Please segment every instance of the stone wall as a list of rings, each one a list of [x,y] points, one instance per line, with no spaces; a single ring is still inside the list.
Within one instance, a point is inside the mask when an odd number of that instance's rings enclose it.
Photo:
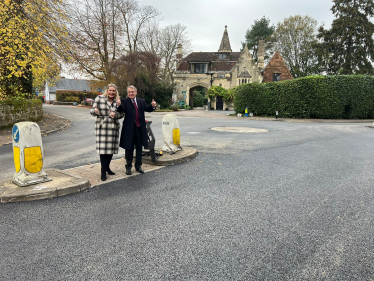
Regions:
[[[0,129],[5,128],[12,127],[15,123],[23,121],[29,121],[36,122],[41,120],[43,116],[42,104],[41,100],[35,99],[30,100],[26,100],[4,101],[0,101]]]

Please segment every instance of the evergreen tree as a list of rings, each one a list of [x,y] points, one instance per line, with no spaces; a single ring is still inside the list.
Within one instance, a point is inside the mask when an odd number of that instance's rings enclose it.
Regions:
[[[254,23],[251,27],[251,29],[248,29],[245,35],[245,42],[242,42],[243,50],[245,45],[247,45],[248,49],[252,52],[252,56],[254,61],[257,62],[258,54],[258,48],[259,40],[261,39],[265,39],[268,43],[265,47],[265,59],[270,58],[268,57],[270,56],[266,55],[266,50],[270,48],[271,44],[270,40],[270,36],[273,34],[275,27],[271,25],[270,24],[270,19],[267,19],[264,15],[261,19],[257,20],[256,19]]]
[[[320,26],[318,37],[322,41],[319,46],[320,50],[320,54],[327,52],[327,61],[325,61],[326,72],[329,74],[352,74],[356,73],[363,74],[374,74],[373,66],[371,62],[374,58],[374,44],[373,39],[374,29],[374,25],[369,19],[374,16],[374,4],[373,0],[333,0],[334,4],[331,9],[336,18],[332,24],[331,29],[327,30]]]

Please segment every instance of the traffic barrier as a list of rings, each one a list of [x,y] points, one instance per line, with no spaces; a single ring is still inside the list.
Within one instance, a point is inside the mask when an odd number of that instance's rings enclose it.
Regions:
[[[13,177],[13,182],[20,186],[26,186],[48,181],[52,181],[43,170],[43,149],[40,129],[36,122],[19,122],[14,125],[12,130],[13,144],[14,160],[16,172]]]
[[[179,150],[182,150],[180,138],[180,133],[179,122],[177,118],[174,114],[167,114],[163,117],[162,122],[162,128],[164,143],[162,150],[170,153],[174,153]]]

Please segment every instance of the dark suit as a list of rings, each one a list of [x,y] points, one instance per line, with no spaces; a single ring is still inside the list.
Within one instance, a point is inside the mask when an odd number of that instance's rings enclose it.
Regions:
[[[142,163],[142,146],[147,149],[148,145],[145,117],[144,114],[145,111],[150,112],[154,111],[152,105],[147,105],[144,99],[136,98],[140,123],[140,127],[136,127],[135,122],[136,113],[134,103],[130,98],[121,99],[121,104],[118,108],[118,112],[125,112],[125,117],[123,123],[120,141],[120,147],[125,149],[126,166],[131,168],[132,164],[134,147],[135,144],[136,150],[136,157],[135,168],[139,168]]]

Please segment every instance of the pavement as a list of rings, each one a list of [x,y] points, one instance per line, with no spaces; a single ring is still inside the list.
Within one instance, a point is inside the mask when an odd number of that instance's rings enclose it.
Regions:
[[[115,175],[107,175],[107,180],[103,182],[100,178],[101,163],[91,164],[64,170],[54,169],[46,169],[44,170],[52,181],[37,184],[25,187],[20,187],[12,182],[10,179],[0,181],[0,203],[16,202],[23,201],[29,201],[49,198],[52,199],[56,197],[84,191],[89,192],[89,188],[98,187],[102,184],[141,175],[133,168],[132,175],[126,175],[124,167],[124,158],[116,159],[111,162],[111,168]],[[155,164],[151,160],[151,156],[144,156],[142,167],[145,173],[160,169],[171,165],[180,164],[196,157],[198,153],[196,149],[191,147],[182,147],[184,149],[173,154],[165,153],[157,158]],[[55,115],[44,113],[43,119],[36,123],[39,125],[42,135],[45,136],[51,133],[67,129],[71,125],[71,120]],[[12,140],[11,129],[4,129],[0,131],[0,146],[5,145],[12,145]],[[157,152],[161,148],[156,148]]]
[[[108,175],[106,181],[102,182],[100,179],[100,163],[86,165],[65,170],[49,169],[45,171],[52,181],[26,187],[20,187],[12,183],[10,179],[0,182],[0,203],[37,200],[56,197],[83,191],[89,192],[89,188],[98,187],[102,184],[141,175],[133,169],[132,175],[126,175],[124,167],[124,158],[111,161],[111,168],[116,174],[112,176]],[[327,119],[296,119],[284,118],[262,117],[241,117],[235,116],[233,111],[209,111],[198,109],[194,110],[183,110],[172,112],[158,112],[146,113],[152,115],[163,115],[172,113],[179,116],[195,118],[240,119],[267,121],[300,122],[312,122],[317,123],[322,122],[326,123],[330,122],[339,123],[373,123],[373,120],[349,120]],[[143,169],[146,173],[160,169],[166,166],[174,165],[188,161],[196,157],[198,153],[197,150],[191,147],[184,147],[184,149],[173,154],[165,153],[157,159],[156,163],[152,163],[150,156],[143,157]],[[42,135],[47,135],[54,132],[67,129],[70,125],[71,121],[62,117],[46,113],[44,113],[43,119],[36,123],[39,125]],[[0,146],[12,144],[11,129],[4,129],[0,131]]]

